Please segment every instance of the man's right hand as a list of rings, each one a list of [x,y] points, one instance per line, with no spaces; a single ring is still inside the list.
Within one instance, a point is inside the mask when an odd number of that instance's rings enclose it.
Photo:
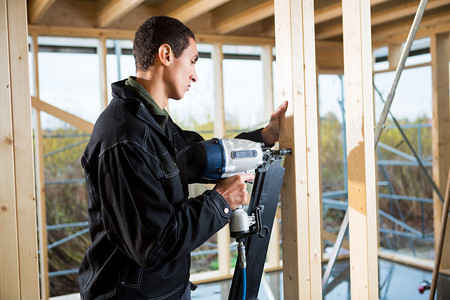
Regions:
[[[231,177],[222,180],[218,182],[214,188],[227,202],[231,208],[233,210],[243,204],[247,199],[248,192],[247,191],[247,187],[245,183],[249,181],[254,180],[255,174],[241,174],[239,175],[235,175]]]

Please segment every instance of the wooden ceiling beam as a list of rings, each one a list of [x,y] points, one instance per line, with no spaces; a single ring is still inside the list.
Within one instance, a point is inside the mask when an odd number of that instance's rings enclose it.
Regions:
[[[48,10],[55,1],[56,0],[29,0],[28,5],[28,9],[29,23],[38,23]]]
[[[265,0],[263,1],[259,1],[254,5],[246,1],[232,2],[220,8],[220,11],[213,12],[213,16],[222,16],[224,11],[226,13],[226,17],[215,23],[213,25],[215,32],[222,34],[226,34],[233,31],[265,19],[274,15],[274,0]]]
[[[136,7],[143,3],[146,0],[113,0],[104,5],[100,10],[98,14],[98,27],[107,27],[109,26],[119,19],[124,16]]]
[[[393,8],[382,10],[372,13],[371,18],[371,25],[374,26],[389,22],[394,21],[398,19],[410,16],[414,16],[416,12],[418,7],[418,3],[414,2],[409,2],[411,3],[402,4]],[[316,38],[320,40],[326,39],[342,35],[343,30],[342,27],[342,22],[340,22],[316,28]],[[441,7],[449,4],[449,0],[429,0],[426,8],[429,10]],[[411,22],[409,22],[409,26],[411,26]]]
[[[418,8],[418,2],[411,2],[401,5],[397,6],[397,7],[385,10],[372,14],[371,21],[372,26],[381,24],[397,19],[413,15],[415,15]],[[450,3],[448,0],[429,0],[425,9],[429,10],[437,8],[446,5]]]
[[[386,45],[393,42],[405,40],[408,34],[411,25],[411,21],[409,20],[396,23],[397,24],[386,24],[372,29],[372,40],[374,45]],[[416,39],[428,36],[435,33],[441,33],[450,31],[450,9],[432,13],[426,13],[423,17],[416,35]]]
[[[183,22],[187,22],[220,6],[230,1],[231,0],[166,0],[160,4],[157,8],[159,14],[173,17]]]
[[[342,2],[340,1],[338,2],[322,8],[318,9],[315,10],[315,24],[321,23],[327,21],[331,19],[337,18],[342,16]],[[371,6],[373,6],[384,3],[390,2],[396,0],[371,0]]]

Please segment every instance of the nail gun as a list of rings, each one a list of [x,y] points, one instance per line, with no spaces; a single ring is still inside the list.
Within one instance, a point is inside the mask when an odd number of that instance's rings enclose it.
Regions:
[[[276,211],[284,173],[284,157],[293,152],[289,149],[272,150],[261,143],[240,139],[213,139],[198,143],[194,154],[191,158],[191,162],[195,162],[194,172],[203,178],[209,180],[217,180],[238,174],[247,173],[256,173],[251,198],[247,212],[241,207],[234,209],[230,224],[230,236],[236,239],[238,246],[238,263],[235,270],[229,296],[230,300],[243,299],[257,299],[269,242]]]

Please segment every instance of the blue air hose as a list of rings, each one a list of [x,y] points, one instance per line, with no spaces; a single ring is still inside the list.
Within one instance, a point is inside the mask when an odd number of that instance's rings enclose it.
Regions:
[[[243,281],[242,290],[242,300],[245,300],[246,298],[246,270],[244,267],[242,270]]]

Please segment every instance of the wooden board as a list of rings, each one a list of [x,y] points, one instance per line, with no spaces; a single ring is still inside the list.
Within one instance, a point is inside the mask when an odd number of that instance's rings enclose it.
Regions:
[[[432,57],[432,95],[433,109],[432,132],[432,150],[433,156],[432,166],[433,164],[432,173],[433,179],[439,189],[440,193],[444,198],[448,173],[450,166],[450,115],[449,80],[450,44],[449,33],[432,36],[431,41],[430,50]],[[435,237],[439,236],[443,205],[436,194],[433,192],[434,218],[434,227]],[[441,263],[441,269],[450,269],[450,222],[447,222],[446,237],[444,241],[443,253]],[[437,237],[435,240],[435,247],[439,246]]]
[[[2,160],[0,171],[0,188],[1,192],[0,201],[0,234],[1,238],[0,249],[0,257],[5,258],[0,269],[0,299],[20,299],[19,264],[18,234],[16,217],[17,213],[16,206],[14,156],[14,147],[12,121],[11,94],[10,75],[10,56],[9,41],[7,0],[0,0],[0,100],[0,156]]]
[[[351,295],[353,299],[378,299],[377,239],[377,207],[375,165],[374,136],[373,98],[372,79],[372,60],[370,14],[370,0],[350,0],[343,2],[344,50],[345,99],[347,144],[349,222]]]
[[[284,294],[286,299],[322,299],[321,280],[321,200],[319,154],[316,76],[315,42],[314,33],[314,12],[312,0],[276,0],[275,5],[275,22],[276,44],[277,62],[277,92],[279,100],[289,100],[289,106],[287,116],[283,122],[282,130],[280,134],[280,148],[289,148],[293,149],[293,154],[287,157],[285,162],[286,172],[281,194],[282,212],[282,231]]]
[[[26,5],[25,1],[7,0],[7,14],[9,37],[11,102],[12,116],[15,180],[15,185],[17,216],[17,227],[19,246],[19,271],[21,299],[39,299],[39,281],[38,276],[36,212],[34,168],[33,160],[30,92],[29,77],[23,74],[29,74],[28,60],[27,25]]]

